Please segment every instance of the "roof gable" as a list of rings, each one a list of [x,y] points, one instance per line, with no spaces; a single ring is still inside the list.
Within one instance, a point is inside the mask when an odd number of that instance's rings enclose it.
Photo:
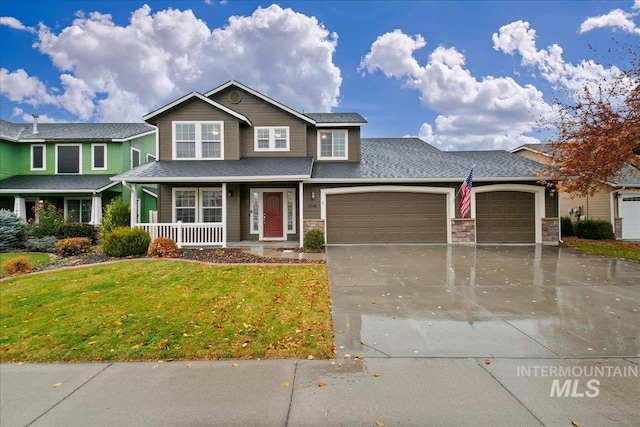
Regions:
[[[289,113],[306,122],[315,125],[316,121],[310,117],[297,111],[266,96],[234,80],[230,80],[224,84],[215,88],[204,94],[205,97],[210,97],[232,86],[234,86],[249,93],[274,106]]]
[[[146,121],[151,119],[183,103],[195,98],[207,103],[210,105],[227,113],[238,119],[251,125],[251,123],[248,118],[241,114],[194,91],[142,117],[142,119]]]

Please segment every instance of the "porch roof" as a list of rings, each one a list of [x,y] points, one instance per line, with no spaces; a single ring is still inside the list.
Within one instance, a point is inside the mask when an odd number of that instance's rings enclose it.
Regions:
[[[297,181],[310,179],[313,163],[312,157],[246,157],[238,160],[183,160],[150,162],[113,177],[111,181],[124,181],[134,183],[180,182],[245,182],[268,181]]]
[[[17,175],[0,181],[0,194],[5,194],[26,193],[33,194],[56,193],[60,194],[65,193],[98,193],[118,184],[110,180],[111,175]]]

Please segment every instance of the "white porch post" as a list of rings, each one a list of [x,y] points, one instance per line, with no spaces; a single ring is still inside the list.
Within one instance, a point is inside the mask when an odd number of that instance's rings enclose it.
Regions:
[[[301,249],[304,245],[304,207],[303,209],[304,203],[304,186],[303,182],[299,182],[299,194],[298,198],[299,204],[299,223],[300,245]]]
[[[222,247],[225,248],[227,247],[227,184],[222,182],[222,223],[223,227],[222,234]]]
[[[130,189],[131,193],[130,198],[130,209],[131,217],[130,215],[131,228],[134,228],[136,223],[137,223],[137,211],[138,207],[137,200],[137,185],[135,184],[130,184]]]
[[[98,225],[101,223],[102,215],[102,199],[100,195],[94,194],[92,198],[91,217],[90,224],[94,225]]]
[[[14,203],[14,214],[20,218],[27,220],[26,219],[26,207],[25,200],[24,198],[19,196],[15,196]]]

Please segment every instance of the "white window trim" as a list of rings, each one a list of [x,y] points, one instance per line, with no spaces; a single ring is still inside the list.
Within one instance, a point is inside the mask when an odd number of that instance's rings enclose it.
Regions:
[[[224,211],[226,208],[224,198],[226,197],[222,187],[174,187],[172,190],[172,222],[177,223],[176,206],[176,191],[195,191],[195,223],[202,223],[203,211],[202,203],[201,203],[203,191],[221,191],[223,200],[221,208],[222,210],[222,221],[219,223],[224,223]],[[220,224],[218,223],[210,223],[213,224]]]
[[[69,210],[68,206],[68,202],[71,201],[80,200],[80,201],[84,200],[84,201],[88,200],[89,202],[89,210],[90,214],[89,214],[91,217],[91,213],[93,201],[91,197],[65,197],[64,200],[64,205],[63,214],[65,221],[68,219]],[[79,221],[80,223],[84,223],[82,220],[82,216],[80,211],[79,216]],[[91,222],[91,218],[88,219],[90,220],[85,223],[87,224]]]
[[[256,126],[254,129],[254,150],[257,152],[286,152],[290,151],[290,130],[289,126]],[[275,129],[286,129],[286,148],[275,148]],[[258,131],[265,129],[269,130],[269,148],[258,148]]]
[[[134,168],[133,161],[133,153],[134,151],[138,152],[138,159],[139,163],[138,166],[142,164],[141,161],[141,151],[142,150],[131,147],[130,152],[130,169],[132,169]]]
[[[108,147],[107,149],[107,144],[101,143],[99,144],[91,144],[91,166],[92,170],[107,170],[107,157],[108,159],[107,153]],[[95,167],[95,153],[94,148],[100,146],[104,147],[104,166],[102,167]]]
[[[251,199],[250,206],[250,234],[259,235],[259,239],[264,239],[263,234],[263,223],[262,219],[264,214],[263,211],[264,206],[263,197],[263,193],[268,192],[279,192],[283,193],[283,230],[285,230],[285,236],[282,237],[286,240],[286,235],[296,234],[296,219],[297,197],[295,188],[250,188],[250,195]],[[289,190],[291,191],[293,196],[293,228],[289,230],[288,223],[288,214],[287,199]],[[253,212],[253,194],[258,192],[258,212]],[[254,229],[254,215],[258,215],[258,230]]]
[[[224,160],[224,121],[172,121],[172,156],[173,160]],[[176,132],[176,124],[195,124],[195,157],[191,158],[177,157]],[[201,125],[204,124],[217,124],[220,126],[221,140],[220,142],[221,146],[221,153],[220,157],[202,157],[202,144]]]
[[[30,151],[30,170],[33,171],[42,171],[46,170],[46,145],[44,144],[31,144]],[[42,147],[42,153],[43,159],[41,168],[38,168],[34,167],[33,163],[34,159],[34,152],[33,154],[34,147]]]
[[[348,130],[344,129],[319,129],[317,132],[317,160],[347,160],[349,151],[348,136]],[[339,157],[333,156],[321,156],[321,133],[329,133],[327,132],[335,133],[339,132],[345,134],[345,155]],[[333,144],[332,146],[332,152],[333,150]]]
[[[82,158],[82,145],[80,144],[56,144],[55,147],[55,174],[68,175],[73,175],[82,174],[83,170],[82,165],[83,165]],[[75,146],[79,147],[79,172],[77,173],[62,173],[58,172],[58,148],[62,146],[66,147],[69,146]]]

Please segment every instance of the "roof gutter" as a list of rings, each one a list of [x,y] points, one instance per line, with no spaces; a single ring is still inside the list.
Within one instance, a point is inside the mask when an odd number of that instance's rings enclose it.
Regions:
[[[459,182],[465,179],[458,176],[456,177],[432,178],[311,178],[304,183],[328,184],[351,183],[438,183]],[[539,181],[541,177],[480,177],[478,178],[474,177],[472,182],[502,182],[525,181]]]

